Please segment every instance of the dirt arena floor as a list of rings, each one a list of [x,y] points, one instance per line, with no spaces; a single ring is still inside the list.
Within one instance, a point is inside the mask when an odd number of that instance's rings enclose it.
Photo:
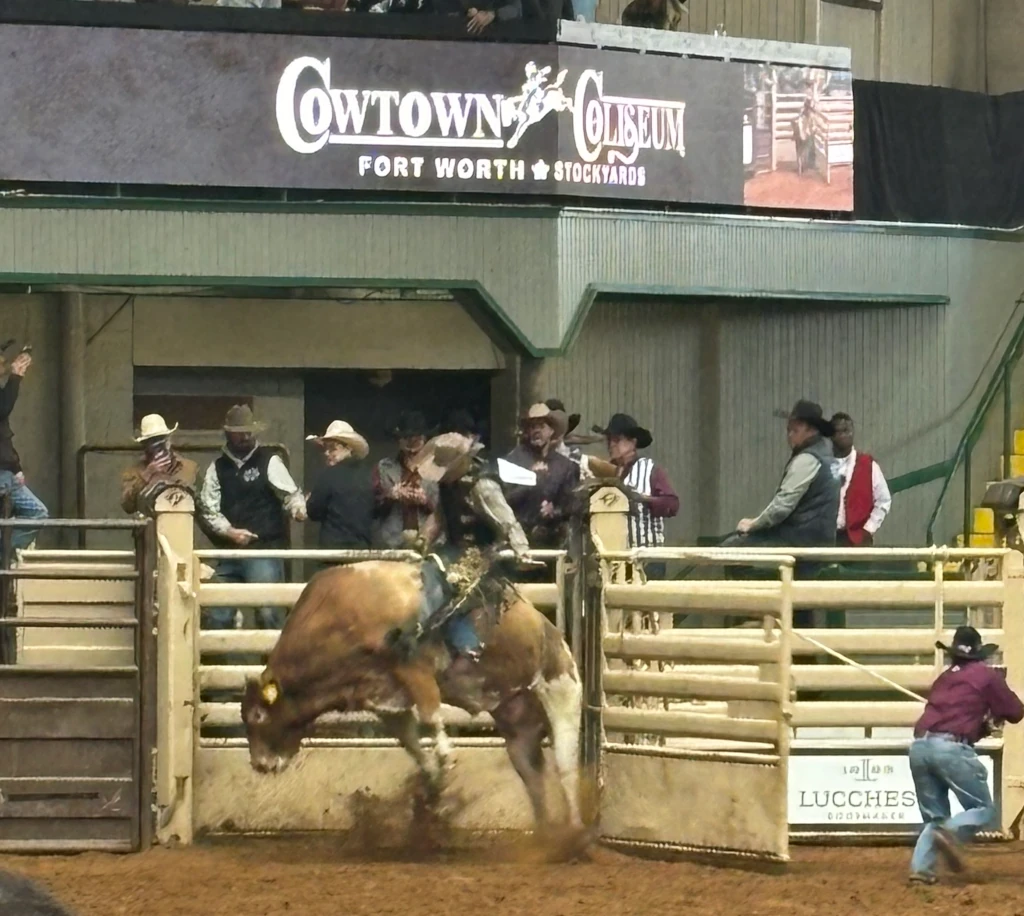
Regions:
[[[815,172],[806,173],[801,177],[787,166],[782,166],[778,171],[759,175],[746,181],[744,191],[744,203],[748,206],[813,209],[827,211],[851,210],[853,206],[852,170],[848,168],[838,168],[834,170],[832,184],[826,184],[823,178]]]
[[[598,847],[588,853],[588,862],[546,866],[524,842],[504,839],[480,840],[412,861],[405,854],[361,854],[348,839],[323,835],[285,838],[217,840],[178,850],[156,849],[134,857],[97,854],[55,857],[0,857],[0,867],[39,879],[78,916],[399,916],[438,914],[527,914],[531,916],[649,916],[678,913],[753,916],[893,916],[959,914],[974,911],[1000,916],[1024,916],[1024,844],[972,848],[970,875],[932,888],[909,888],[905,882],[909,852],[902,848],[868,849],[794,848],[792,861],[783,873],[774,874],[694,864],[649,861]]]

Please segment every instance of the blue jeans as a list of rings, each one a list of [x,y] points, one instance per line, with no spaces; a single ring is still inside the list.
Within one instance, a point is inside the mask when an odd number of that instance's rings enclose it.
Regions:
[[[913,741],[909,752],[911,768],[922,818],[925,823],[914,850],[911,863],[912,874],[934,875],[936,863],[935,833],[937,828],[946,828],[961,842],[969,842],[978,831],[994,819],[995,809],[987,781],[987,771],[973,748],[950,738],[933,735]],[[965,811],[954,817],[950,816],[949,794],[952,790]]]
[[[218,562],[213,582],[232,583],[278,583],[284,581],[284,569],[283,560],[270,558],[255,558],[238,560],[222,560]],[[235,608],[227,607],[211,607],[203,610],[201,623],[204,629],[229,629],[234,627]],[[256,626],[261,629],[281,629],[285,623],[286,609],[281,607],[261,607],[256,609]]]
[[[23,478],[8,470],[0,470],[0,493],[10,493],[12,514],[14,518],[47,519],[49,514],[47,508],[23,482]],[[12,543],[15,549],[23,549],[33,542],[37,534],[37,529],[13,528]]]
[[[433,560],[427,559],[421,567],[423,586],[423,593],[419,609],[419,624],[425,628],[434,616],[446,608],[452,599],[452,590],[441,570]],[[476,652],[482,650],[482,644],[471,620],[465,614],[455,614],[445,622],[441,628],[444,639],[451,649],[458,655]],[[453,562],[459,555],[453,551],[439,552],[445,562]]]

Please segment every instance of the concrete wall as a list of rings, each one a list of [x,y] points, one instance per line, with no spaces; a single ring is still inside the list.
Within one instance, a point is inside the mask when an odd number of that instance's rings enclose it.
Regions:
[[[824,0],[820,3],[817,43],[850,47],[853,53],[853,65],[855,78],[940,86],[975,91],[986,91],[985,0],[886,0],[880,10],[859,8]]]
[[[1024,90],[1024,57],[1021,53],[1021,41],[1024,34],[1024,5],[1017,0],[984,0],[987,49],[988,89],[993,94]]]
[[[690,0],[679,29],[704,35],[724,30],[729,36],[848,47],[852,50],[855,77],[985,91],[986,55],[986,33],[996,43],[999,65],[1010,78],[1024,74],[1024,69],[1017,58],[1015,44],[1024,21],[1018,0],[886,0],[877,8],[854,6],[839,0]],[[629,0],[599,0],[597,21],[618,23]],[[986,28],[986,4],[989,10]],[[989,66],[993,63],[990,49]]]

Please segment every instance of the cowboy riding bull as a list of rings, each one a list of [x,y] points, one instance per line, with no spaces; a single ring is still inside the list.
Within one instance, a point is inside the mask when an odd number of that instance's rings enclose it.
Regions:
[[[446,543],[418,566],[401,562],[369,561],[324,570],[311,579],[291,612],[261,678],[248,680],[241,708],[254,769],[277,774],[289,764],[320,714],[372,710],[415,760],[431,798],[438,798],[450,760],[451,746],[440,715],[442,702],[475,713],[490,712],[513,765],[528,791],[539,830],[548,826],[544,789],[542,742],[549,738],[571,830],[583,830],[579,806],[578,753],[582,687],[575,663],[559,631],[504,578],[499,550],[507,543],[520,563],[526,563],[527,539],[503,496],[499,467],[482,460],[479,443],[453,432],[429,441],[415,463],[422,479],[437,481]],[[434,740],[432,745],[420,744],[421,725]]]

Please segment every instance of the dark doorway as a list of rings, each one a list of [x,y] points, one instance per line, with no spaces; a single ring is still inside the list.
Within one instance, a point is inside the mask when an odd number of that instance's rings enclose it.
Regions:
[[[322,434],[332,420],[346,420],[368,440],[371,455],[362,463],[368,485],[373,464],[394,451],[396,446],[391,433],[402,410],[418,409],[424,413],[429,424],[441,425],[451,410],[467,409],[479,426],[485,443],[489,441],[489,426],[492,373],[484,371],[447,371],[397,370],[390,373],[371,373],[359,370],[327,370],[308,373],[305,377],[305,435]],[[307,443],[305,459],[306,479],[312,483],[322,466],[320,451],[313,443]],[[315,525],[307,525],[305,538],[307,544],[315,544]]]

